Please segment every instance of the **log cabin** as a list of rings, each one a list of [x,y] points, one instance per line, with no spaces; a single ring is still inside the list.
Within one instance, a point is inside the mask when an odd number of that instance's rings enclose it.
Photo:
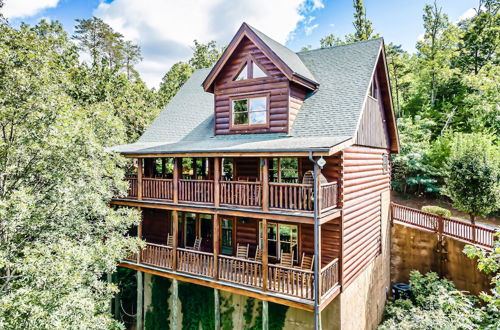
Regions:
[[[128,195],[114,198],[111,204],[139,208],[142,212],[142,221],[132,233],[146,242],[145,248],[126,259],[119,265],[143,272],[167,277],[309,311],[316,328],[334,328],[330,320],[321,320],[320,313],[333,302],[337,327],[349,328],[349,312],[363,309],[373,319],[380,319],[389,280],[387,217],[390,200],[390,154],[399,151],[398,136],[392,104],[383,39],[376,39],[310,51],[294,52],[244,22],[212,69],[197,69],[136,143],[112,147],[113,151],[134,159],[135,169],[126,179],[129,183]]]

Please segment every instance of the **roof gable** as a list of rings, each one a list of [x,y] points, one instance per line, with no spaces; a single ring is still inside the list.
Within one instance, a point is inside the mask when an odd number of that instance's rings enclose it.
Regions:
[[[296,53],[265,35],[261,32],[245,23],[244,22],[225,50],[221,57],[214,66],[202,84],[205,91],[213,92],[213,84],[217,76],[238,46],[245,37],[255,44],[282,72],[288,79],[304,86],[312,90],[316,89],[319,85],[313,75],[300,59]]]
[[[193,74],[141,137],[137,143],[116,147],[111,149],[126,154],[138,154],[152,152],[158,153],[189,152],[193,153],[204,152],[242,152],[251,150],[257,152],[278,151],[318,150],[323,147],[330,150],[354,144],[368,89],[375,70],[386,71],[385,59],[381,65],[377,65],[383,57],[383,43],[381,38],[361,42],[297,53],[297,55],[321,84],[320,88],[308,94],[297,114],[289,133],[214,135],[214,95],[203,90],[202,84],[210,69],[196,70]],[[384,91],[384,105],[389,104],[386,108],[386,118],[388,122],[389,133],[397,139],[397,133],[391,104],[388,79],[380,79],[380,89]],[[391,144],[391,149],[397,153],[397,144]]]

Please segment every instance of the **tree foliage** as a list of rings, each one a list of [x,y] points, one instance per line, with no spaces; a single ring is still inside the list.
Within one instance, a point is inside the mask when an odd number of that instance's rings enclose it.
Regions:
[[[466,213],[470,214],[472,222],[478,216],[484,216],[500,209],[500,148],[494,143],[490,137],[485,135],[484,134],[457,134],[452,141],[451,152],[450,156],[447,161],[446,171],[447,171],[445,182],[446,186],[444,193],[451,198],[454,207]]]
[[[43,23],[33,28],[23,25],[18,31],[5,24],[0,25],[0,77],[0,195],[0,327],[13,329],[22,328],[78,328],[99,329],[111,327],[114,323],[109,312],[109,302],[116,290],[115,286],[104,281],[104,274],[115,271],[117,263],[136,245],[135,240],[126,236],[128,228],[139,220],[135,210],[109,208],[108,202],[111,197],[125,193],[126,185],[123,181],[122,159],[105,151],[104,144],[114,141],[113,135],[121,136],[124,128],[111,125],[113,114],[103,111],[97,115],[79,104],[68,92],[73,84],[69,73],[80,66],[73,46],[57,24]]]
[[[377,38],[380,36],[378,34],[376,35],[373,34],[374,31],[372,26],[372,22],[368,19],[367,20],[366,11],[364,5],[363,0],[353,0],[353,6],[355,10],[354,14],[354,18],[353,25],[355,30],[354,34],[350,34],[346,36],[346,42],[352,42],[372,39]]]
[[[478,265],[478,269],[484,273],[492,275],[492,284],[491,293],[482,292],[480,295],[481,299],[487,304],[483,308],[485,315],[483,323],[484,328],[491,329],[500,329],[500,231],[495,232],[495,239],[493,243],[493,247],[491,250],[487,251],[475,246],[468,245],[463,249],[466,255],[471,258],[477,258]]]

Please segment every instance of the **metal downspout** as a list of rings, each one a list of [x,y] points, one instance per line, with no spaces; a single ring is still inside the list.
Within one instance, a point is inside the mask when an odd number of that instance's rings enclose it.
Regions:
[[[321,325],[319,305],[319,265],[319,253],[320,249],[319,244],[319,228],[318,205],[318,198],[317,179],[319,167],[317,163],[313,158],[312,151],[309,151],[309,158],[312,163],[313,161],[314,167],[313,181],[314,209],[313,213],[314,217],[314,303],[314,329],[321,329]]]

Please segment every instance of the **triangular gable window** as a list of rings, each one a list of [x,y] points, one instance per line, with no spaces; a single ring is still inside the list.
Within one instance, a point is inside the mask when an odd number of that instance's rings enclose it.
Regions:
[[[267,76],[260,68],[255,62],[252,62],[253,75],[253,79],[254,78],[266,77]]]
[[[245,80],[248,79],[248,71],[246,63],[238,75],[235,79],[235,81]]]
[[[269,76],[253,61],[254,60],[249,59],[242,68],[238,75],[235,77],[234,81],[239,81],[249,79],[260,78]]]

